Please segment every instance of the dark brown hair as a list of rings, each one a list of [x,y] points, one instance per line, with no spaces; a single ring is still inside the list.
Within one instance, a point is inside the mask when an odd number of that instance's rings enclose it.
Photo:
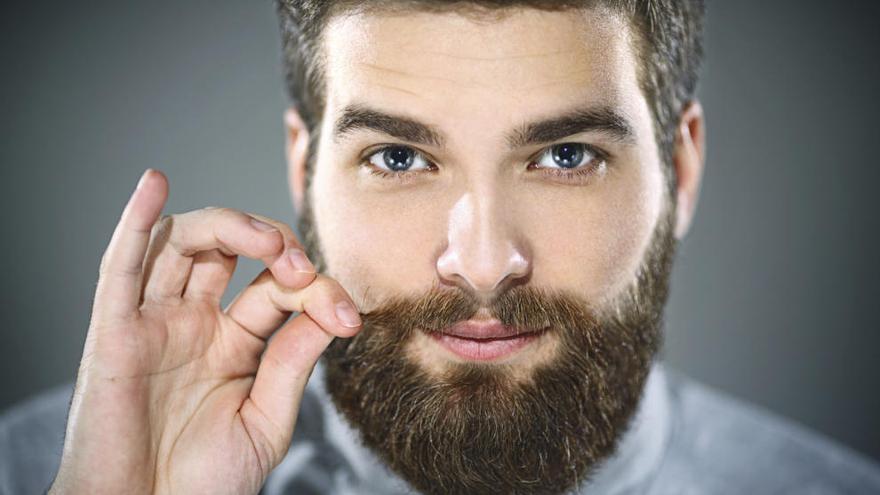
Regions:
[[[655,133],[662,161],[670,168],[679,116],[687,103],[694,97],[702,55],[702,28],[705,8],[703,0],[394,0],[357,1],[353,0],[276,0],[282,38],[283,60],[288,95],[293,106],[299,111],[312,137],[312,154],[325,104],[324,77],[319,50],[323,28],[331,17],[344,12],[407,9],[438,12],[455,11],[469,16],[486,17],[504,8],[527,7],[548,10],[600,7],[609,8],[626,16],[634,29],[639,67],[639,81],[654,117]],[[675,176],[667,171],[671,191],[675,184]]]

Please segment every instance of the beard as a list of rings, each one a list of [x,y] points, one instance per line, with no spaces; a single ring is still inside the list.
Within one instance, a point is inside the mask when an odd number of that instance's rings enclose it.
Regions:
[[[406,349],[418,332],[431,334],[473,317],[481,307],[474,296],[463,290],[434,288],[417,297],[395,297],[363,316],[363,330],[351,339],[335,339],[323,355],[327,391],[339,412],[360,434],[360,441],[414,488],[425,494],[565,493],[588,481],[600,463],[614,452],[639,404],[650,368],[662,342],[662,316],[676,243],[672,231],[675,205],[668,200],[633,283],[603,309],[573,293],[524,285],[508,289],[484,308],[504,325],[526,332],[541,332],[557,341],[551,359],[534,366],[524,379],[512,364],[449,361],[440,373],[429,373]],[[310,257],[323,267],[308,208],[300,219],[300,231]]]

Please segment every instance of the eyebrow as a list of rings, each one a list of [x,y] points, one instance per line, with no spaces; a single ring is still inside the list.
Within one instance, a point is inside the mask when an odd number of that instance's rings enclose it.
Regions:
[[[625,117],[613,109],[608,107],[578,109],[557,117],[525,124],[515,129],[507,136],[507,143],[511,149],[556,141],[570,136],[587,132],[597,132],[605,134],[614,139],[622,142],[631,143],[634,138],[634,130]]]
[[[433,126],[425,124],[410,118],[391,115],[356,103],[345,107],[335,124],[333,138],[337,140],[358,129],[370,129],[411,143],[441,147],[445,147],[445,140],[442,133]]]
[[[625,117],[611,108],[607,107],[594,108],[590,107],[576,110],[556,117],[523,124],[513,129],[507,136],[506,141],[511,149],[555,141],[570,136],[586,132],[598,132],[606,134],[617,141],[632,142],[634,135],[633,128]],[[335,123],[333,137],[336,141],[357,130],[364,129],[376,131],[410,143],[440,147],[444,147],[446,142],[443,133],[434,126],[406,117],[393,115],[359,104],[352,104],[345,107]]]

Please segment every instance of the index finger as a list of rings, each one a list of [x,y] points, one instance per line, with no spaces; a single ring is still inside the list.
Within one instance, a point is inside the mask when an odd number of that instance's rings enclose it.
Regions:
[[[309,282],[314,276],[314,269],[307,259],[291,228],[281,222],[257,215],[228,208],[206,208],[161,218],[153,232],[144,267],[146,280],[144,286],[145,297],[156,299],[182,296],[185,287],[195,287],[221,280],[232,273],[222,274],[209,282],[204,268],[197,273],[194,258],[198,254],[217,250],[225,256],[243,256],[261,260],[285,286],[297,287]],[[211,290],[222,293],[222,289],[215,287]]]

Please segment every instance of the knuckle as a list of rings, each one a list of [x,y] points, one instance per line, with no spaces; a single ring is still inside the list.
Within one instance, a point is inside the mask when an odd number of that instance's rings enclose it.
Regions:
[[[294,237],[292,228],[284,222],[271,217],[253,213],[245,213],[249,216],[258,220],[268,223],[277,228],[281,230],[287,238]]]
[[[294,237],[292,228],[284,222],[274,219],[270,219],[273,224],[278,227],[284,232],[287,237]]]
[[[99,268],[99,280],[116,277],[131,277],[140,275],[141,273],[140,269],[121,266],[115,266],[110,257],[105,255],[102,259]]]
[[[212,215],[227,215],[238,211],[228,207],[212,206],[202,208],[202,212]]]
[[[150,237],[150,243],[149,252],[155,255],[158,250],[169,243],[174,244],[174,236],[180,236],[179,229],[174,229],[178,215],[162,215],[153,226]]]
[[[302,245],[299,239],[296,235],[293,229],[287,224],[283,222],[277,221],[273,221],[275,226],[279,227],[284,237],[288,241],[287,243],[290,247],[294,247],[302,249]]]
[[[133,267],[121,266],[118,259],[112,251],[108,249],[103,253],[99,264],[98,271],[99,279],[105,279],[110,277],[121,276],[125,277],[136,276],[140,274],[140,269],[137,267]]]
[[[152,228],[152,237],[160,237],[168,234],[171,230],[174,223],[174,215],[166,215],[162,214],[159,218],[154,224]]]
[[[335,298],[342,297],[347,297],[347,294],[339,283],[334,279],[322,274],[318,274],[314,281],[312,283],[316,291],[323,293],[329,294]]]

